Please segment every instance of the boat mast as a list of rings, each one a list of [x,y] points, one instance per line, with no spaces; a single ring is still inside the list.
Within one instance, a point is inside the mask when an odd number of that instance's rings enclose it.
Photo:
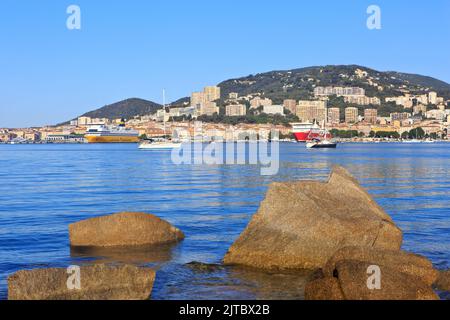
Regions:
[[[165,98],[165,89],[163,89],[163,121],[164,135],[164,139],[166,135],[166,126],[165,115],[166,111]]]

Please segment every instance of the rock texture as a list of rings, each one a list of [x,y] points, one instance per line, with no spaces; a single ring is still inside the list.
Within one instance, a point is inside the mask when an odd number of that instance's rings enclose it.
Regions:
[[[8,279],[8,299],[11,300],[142,300],[149,299],[151,294],[153,284],[155,277],[155,271],[148,268],[139,268],[128,265],[117,267],[111,267],[104,265],[96,265],[92,266],[85,266],[80,268],[80,289],[68,289],[67,283],[73,283],[69,278],[72,274],[67,273],[66,269],[57,268],[26,270],[19,271],[12,275]]]
[[[323,267],[332,255],[341,248],[348,246],[359,246],[395,250],[399,250],[402,243],[402,231],[396,227],[391,218],[383,210],[344,168],[335,166],[327,182],[305,181],[271,184],[265,198],[260,207],[245,230],[231,247],[223,260],[225,264],[243,265],[265,269],[314,269]]]
[[[184,234],[178,229],[167,222],[153,215],[144,213],[123,212],[107,216],[92,218],[69,225],[69,233],[71,246],[88,247],[107,247],[130,246],[140,246],[160,244],[174,242],[184,239]]]
[[[329,277],[317,279],[307,283],[305,287],[305,300],[346,300],[340,286],[340,284],[337,278]]]
[[[439,274],[437,279],[435,283],[436,288],[442,291],[449,291],[450,293],[450,270],[445,270],[447,271],[439,271]]]
[[[396,273],[403,273],[417,279],[430,287],[435,282],[438,276],[438,272],[434,269],[432,264],[429,260],[422,256],[398,250],[390,250],[376,249],[364,247],[346,247],[337,251],[327,263],[323,269],[323,273],[325,277],[333,277],[338,263],[344,261],[355,261],[366,262],[372,265],[376,265],[380,267],[382,271],[385,266]]]
[[[310,300],[438,300],[439,298],[435,293],[429,284],[424,283],[420,279],[408,273],[400,272],[396,265],[393,267],[380,265],[380,288],[371,288],[367,284],[371,282],[369,277],[373,274],[367,270],[374,264],[369,262],[350,260],[340,260],[335,265],[333,272],[333,276],[326,276],[312,281],[307,284],[305,288],[305,299]]]

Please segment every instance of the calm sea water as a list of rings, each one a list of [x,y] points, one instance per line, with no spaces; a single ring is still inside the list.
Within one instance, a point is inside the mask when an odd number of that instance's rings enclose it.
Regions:
[[[450,144],[342,144],[335,150],[307,150],[301,144],[281,143],[280,148],[280,170],[276,176],[261,176],[257,165],[175,165],[171,162],[170,151],[152,152],[138,151],[136,145],[0,145],[0,299],[7,298],[7,276],[20,269],[50,267],[66,267],[71,264],[106,262],[123,262],[154,266],[159,270],[152,295],[152,299],[302,299],[305,276],[296,274],[274,274],[224,267],[197,268],[186,263],[194,261],[219,264],[230,245],[243,230],[258,207],[270,182],[300,179],[326,179],[332,164],[342,164],[351,171],[390,215],[404,232],[404,249],[427,256],[440,270],[450,267]],[[167,220],[184,231],[186,239],[178,245],[142,252],[71,252],[68,237],[68,224],[87,218],[121,211],[141,211],[155,214]]]

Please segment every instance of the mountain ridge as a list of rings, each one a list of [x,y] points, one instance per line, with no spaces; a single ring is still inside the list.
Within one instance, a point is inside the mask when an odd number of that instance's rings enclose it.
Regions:
[[[221,89],[221,104],[227,99],[229,93],[236,92],[241,96],[252,94],[258,94],[272,99],[274,103],[281,104],[284,99],[314,99],[312,93],[315,86],[349,86],[365,88],[367,96],[376,96],[382,99],[389,96],[401,96],[403,91],[407,90],[414,94],[421,94],[431,91],[435,91],[446,100],[450,99],[450,83],[431,77],[417,74],[393,71],[378,71],[368,67],[353,64],[351,65],[335,65],[313,66],[284,70],[276,70],[225,80],[218,84]],[[152,101],[136,98],[129,98],[85,113],[81,116],[113,119],[123,117],[128,119],[146,114],[154,113],[163,106]],[[170,107],[185,106],[190,99],[189,97],[182,97],[169,104]],[[357,72],[367,73],[367,77],[358,77]],[[381,86],[383,90],[379,91]]]

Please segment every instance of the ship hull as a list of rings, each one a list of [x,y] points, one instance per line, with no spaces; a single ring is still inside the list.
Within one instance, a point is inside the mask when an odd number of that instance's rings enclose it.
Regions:
[[[310,140],[323,137],[323,135],[319,132],[315,133],[310,131],[306,132],[294,132],[294,136],[297,141],[300,142],[306,142]],[[332,136],[330,135],[326,135],[326,138],[330,138]]]
[[[85,138],[87,139],[88,143],[135,143],[139,142],[139,137],[135,136],[96,136],[86,135]]]
[[[335,149],[337,148],[337,144],[335,143],[331,143],[323,144],[317,143],[315,144],[308,144],[307,147],[311,149],[324,149],[326,148],[331,149]]]

